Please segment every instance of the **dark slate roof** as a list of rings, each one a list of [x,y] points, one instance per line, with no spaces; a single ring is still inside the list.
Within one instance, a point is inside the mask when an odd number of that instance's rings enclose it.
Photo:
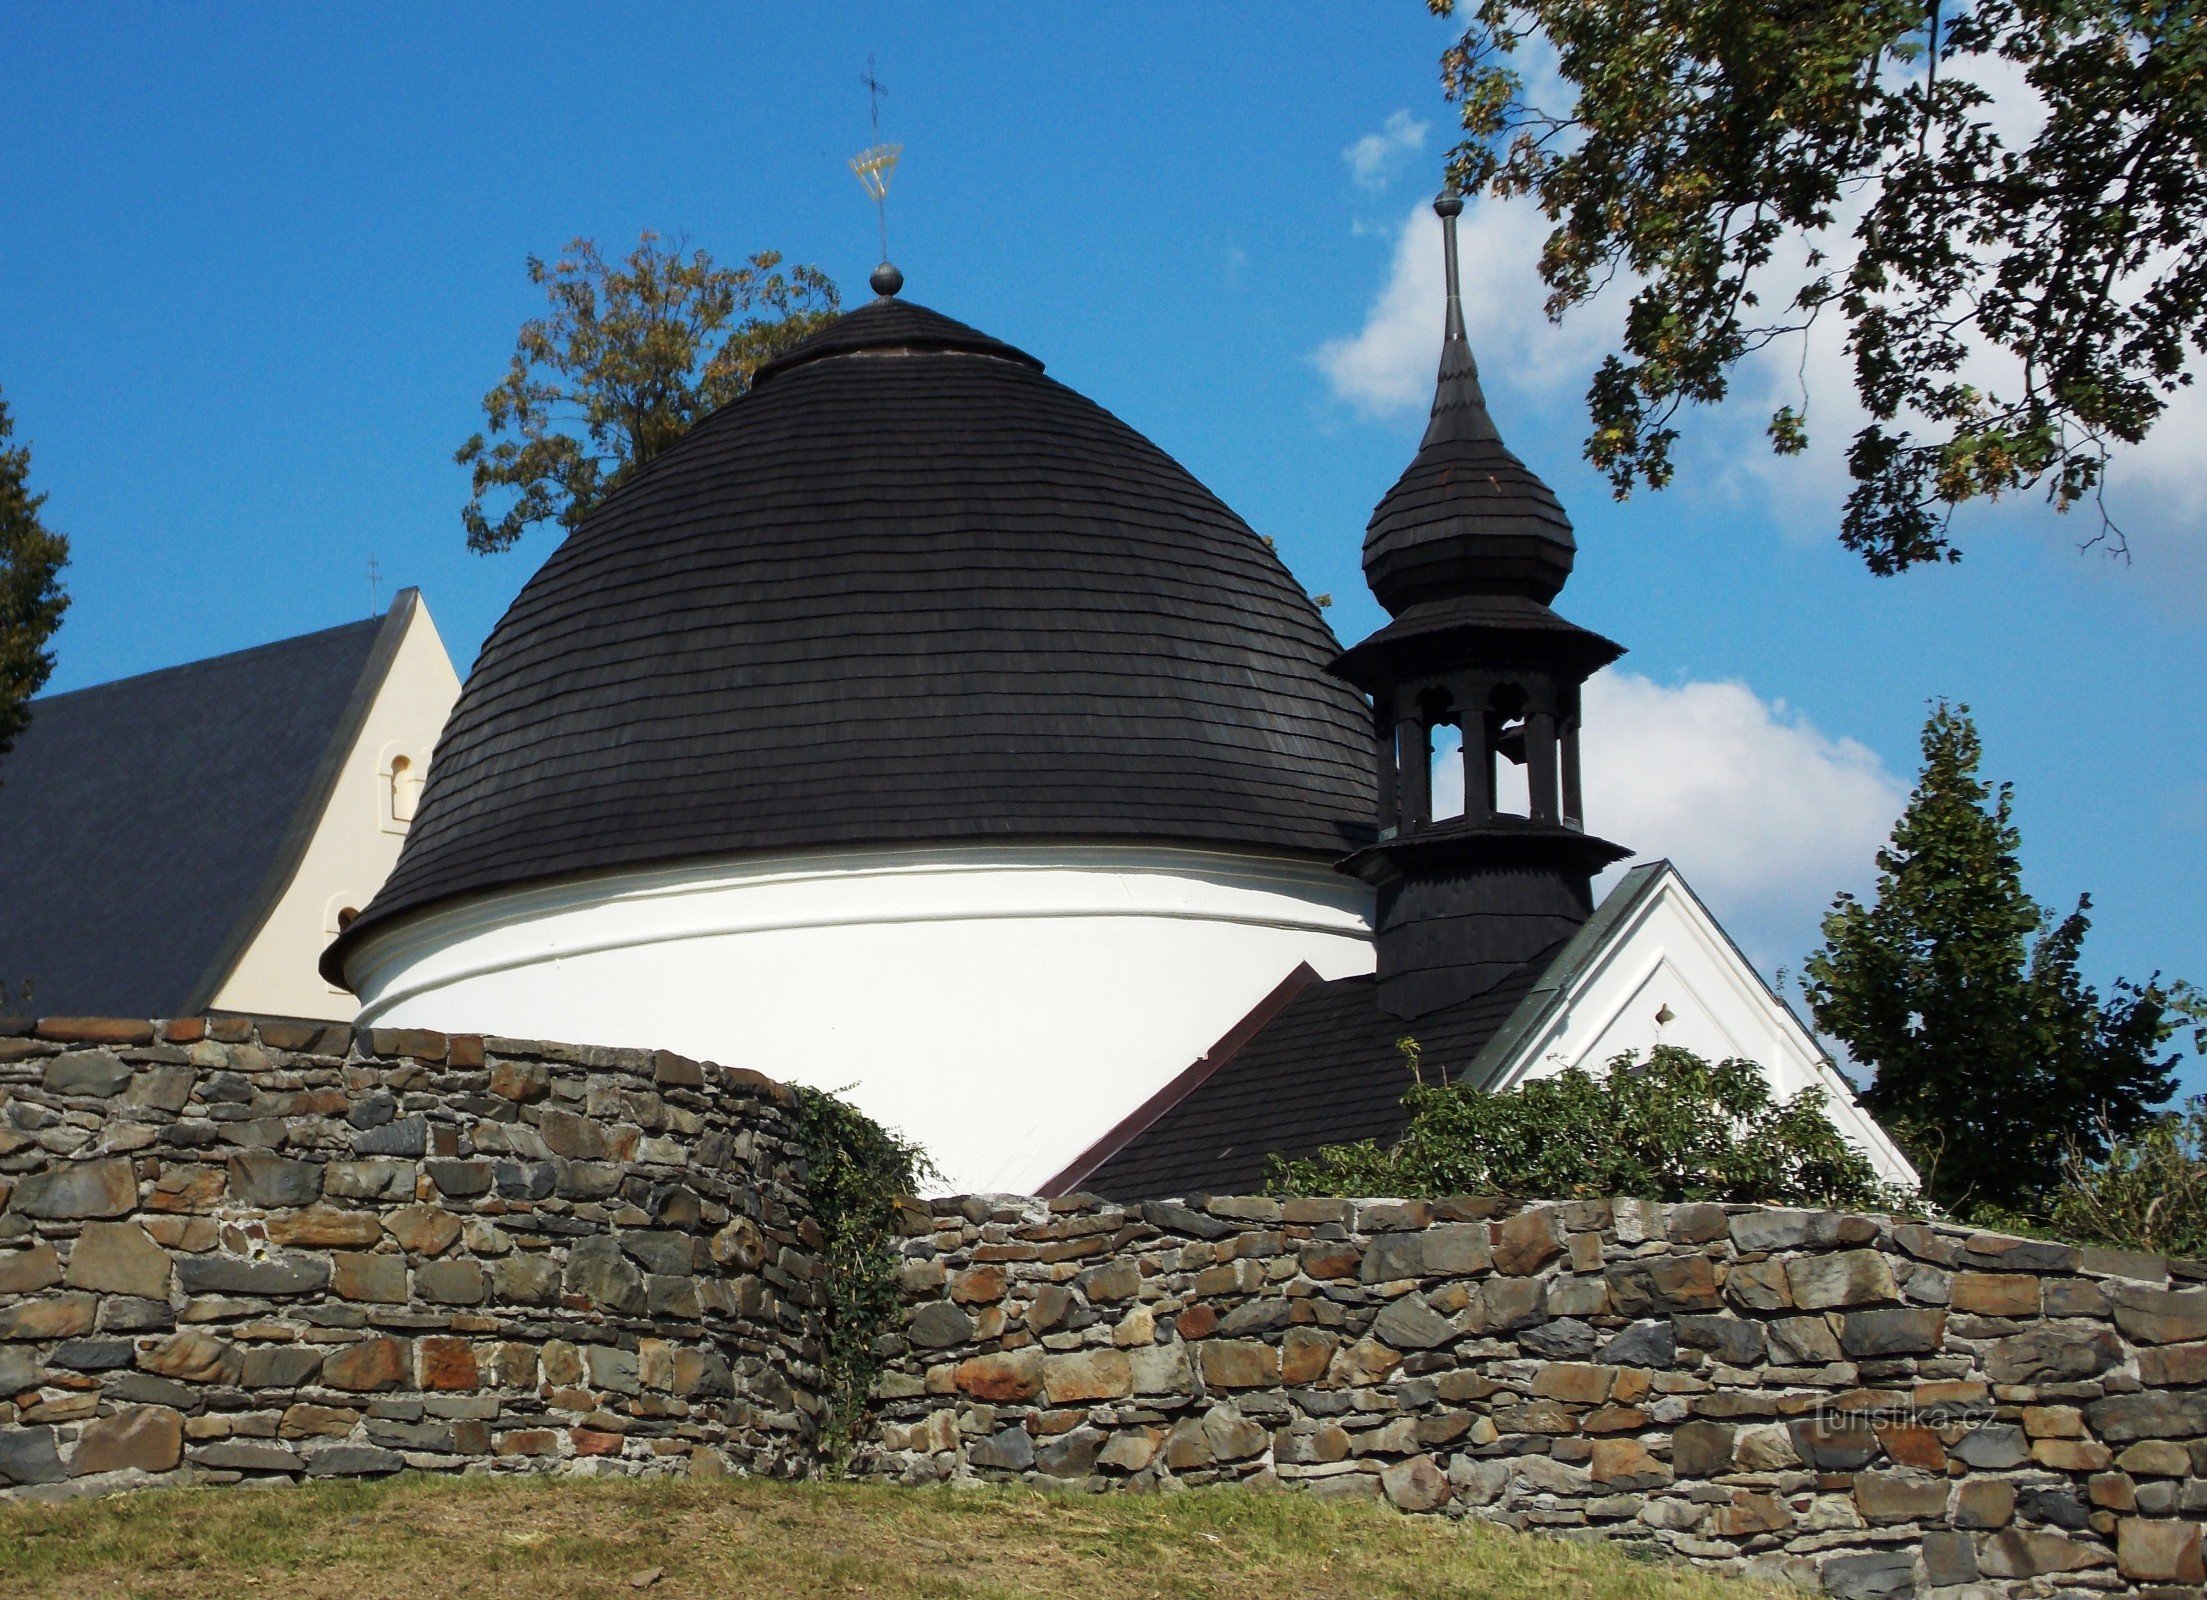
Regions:
[[[1375,813],[1368,713],[1356,692],[1324,671],[1337,646],[1316,608],[1266,544],[1168,455],[1010,347],[916,305],[877,299],[762,369],[759,382],[634,478],[553,553],[492,633],[447,726],[399,863],[385,888],[323,960],[332,975],[360,939],[397,916],[460,896],[569,874],[759,851],[937,841],[1142,838],[1334,857],[1370,838]]]
[[[1261,1192],[1269,1156],[1306,1157],[1326,1145],[1371,1139],[1384,1144],[1399,1136],[1408,1119],[1400,1101],[1412,1080],[1396,1042],[1406,1035],[1417,1038],[1427,1079],[1459,1083],[1540,980],[1557,952],[1550,950],[1469,1001],[1407,1023],[1379,1011],[1372,976],[1313,983],[1193,1089],[1072,1186],[1118,1200]]]
[[[30,726],[0,763],[0,981],[32,984],[32,1004],[40,1013],[152,1017],[188,1014],[206,1007],[290,880],[418,599],[408,589],[386,616],[32,702]]]

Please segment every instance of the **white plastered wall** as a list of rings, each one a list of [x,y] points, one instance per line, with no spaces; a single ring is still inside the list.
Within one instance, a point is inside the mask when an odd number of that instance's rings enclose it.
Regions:
[[[347,963],[367,1023],[670,1049],[845,1094],[871,1116],[924,1145],[947,1192],[1032,1192],[1218,1041],[1302,961],[1328,979],[1371,971],[1370,890],[1319,862],[1166,846],[1064,845],[828,853],[617,874],[497,895],[407,921],[367,939]]]
[[[340,911],[364,907],[391,871],[403,842],[405,822],[393,813],[394,792],[419,782],[461,685],[424,602],[416,600],[382,684],[340,769],[336,784],[290,882],[213,998],[213,1009],[344,1021],[358,1008],[353,995],[326,982],[316,969],[320,954],[337,932]]]
[[[1834,1125],[1872,1159],[1886,1180],[1914,1187],[1919,1180],[1904,1155],[1856,1100],[1851,1088],[1794,1013],[1776,997],[1674,870],[1666,865],[1626,918],[1595,951],[1507,1062],[1494,1086],[1499,1089],[1575,1067],[1597,1073],[1621,1052],[1642,1055],[1659,1043],[1687,1048],[1709,1060],[1750,1058],[1762,1066],[1781,1100],[1812,1086],[1824,1089]]]

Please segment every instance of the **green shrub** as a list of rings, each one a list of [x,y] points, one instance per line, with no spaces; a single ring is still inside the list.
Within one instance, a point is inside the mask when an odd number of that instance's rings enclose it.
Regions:
[[[2095,1161],[2075,1152],[2067,1162],[2047,1219],[2052,1231],[2065,1239],[2167,1255],[2207,1259],[2207,1097],[2196,1097],[2181,1110],[2163,1114],[2129,1137],[2110,1140],[2107,1155]]]
[[[882,1361],[875,1345],[898,1311],[897,1200],[914,1192],[923,1176],[934,1173],[923,1151],[886,1130],[837,1096],[800,1086],[795,1088],[797,1128],[807,1154],[808,1190],[815,1218],[825,1235],[826,1289],[823,1371],[830,1404],[822,1425],[821,1458],[838,1472],[863,1431],[869,1398]]]
[[[1830,1123],[1820,1089],[1775,1102],[1761,1070],[1751,1061],[1729,1060],[1713,1065],[1683,1048],[1657,1047],[1644,1064],[1620,1054],[1600,1077],[1575,1069],[1501,1092],[1413,1083],[1404,1099],[1411,1121],[1399,1141],[1385,1149],[1372,1142],[1329,1147],[1308,1160],[1274,1160],[1271,1183],[1276,1192],[1414,1196],[1489,1194],[1534,1198],[1600,1196],[1906,1208],[1914,1197],[1882,1182],[1874,1166]],[[1405,1053],[1416,1073],[1417,1050],[1406,1040]]]

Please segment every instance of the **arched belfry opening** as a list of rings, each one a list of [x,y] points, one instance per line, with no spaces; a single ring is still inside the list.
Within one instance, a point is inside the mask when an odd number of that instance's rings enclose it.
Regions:
[[[1378,890],[1376,941],[1380,1006],[1405,1019],[1468,999],[1570,936],[1592,913],[1592,875],[1629,852],[1585,832],[1580,740],[1582,685],[1623,650],[1550,609],[1576,558],[1570,522],[1551,490],[1504,445],[1487,408],[1465,331],[1458,280],[1456,225],[1463,201],[1445,192],[1434,206],[1443,219],[1447,293],[1444,346],[1430,423],[1415,459],[1374,511],[1363,548],[1366,579],[1393,620],[1331,665],[1370,698],[1377,765],[1378,843],[1341,863]],[[1435,807],[1436,791],[1445,787],[1462,805]]]

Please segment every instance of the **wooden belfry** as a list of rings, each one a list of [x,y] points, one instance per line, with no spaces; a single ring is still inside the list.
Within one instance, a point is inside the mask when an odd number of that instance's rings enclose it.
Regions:
[[[1579,751],[1581,687],[1590,674],[1622,655],[1622,647],[1561,617],[1548,607],[1572,571],[1576,542],[1556,496],[1502,442],[1484,400],[1461,313],[1456,226],[1463,200],[1447,191],[1434,204],[1443,222],[1447,293],[1444,344],[1431,419],[1417,456],[1372,515],[1362,554],[1367,581],[1393,621],[1331,664],[1371,698],[1376,746],[1379,842],[1341,864],[1378,888],[1378,991],[1382,1010],[1407,1018],[1467,999],[1567,937],[1591,915],[1591,876],[1630,852],[1585,833]],[[1461,731],[1465,806],[1461,817],[1434,819],[1431,776],[1436,729]],[[1523,764],[1529,805],[1522,815],[1498,808],[1498,762]]]

